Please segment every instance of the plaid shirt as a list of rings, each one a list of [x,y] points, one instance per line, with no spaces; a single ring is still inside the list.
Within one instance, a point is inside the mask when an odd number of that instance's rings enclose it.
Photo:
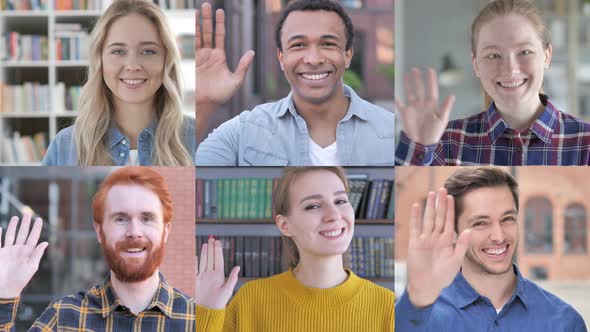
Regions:
[[[135,315],[120,303],[116,296],[109,278],[102,284],[87,291],[63,298],[49,305],[28,331],[100,331],[119,332],[123,331],[144,332],[158,332],[165,331],[194,332],[196,328],[195,323],[195,317],[196,305],[193,299],[170,286],[160,274],[160,281],[157,291],[152,300],[145,310]],[[19,298],[4,300],[0,299],[0,332],[11,331],[16,331],[14,323],[16,316]]]
[[[545,95],[540,95],[540,99],[545,107],[543,112],[536,120],[529,129],[520,132],[508,127],[493,103],[486,112],[480,113],[464,119],[450,121],[438,145],[424,145],[411,141],[402,131],[396,153],[396,165],[551,165],[590,165],[590,124],[558,110]]]

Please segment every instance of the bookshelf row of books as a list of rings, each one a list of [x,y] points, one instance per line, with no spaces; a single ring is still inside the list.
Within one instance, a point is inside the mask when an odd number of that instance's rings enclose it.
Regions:
[[[272,191],[278,179],[269,178],[225,178],[221,179],[197,179],[196,186],[196,218],[219,219],[267,219],[272,218]]]
[[[27,82],[21,85],[5,85],[0,82],[0,112],[46,112],[50,110],[50,89],[48,85],[44,85],[37,82]]]
[[[42,10],[47,10],[47,0],[0,0],[0,10],[4,11],[27,10],[33,10],[37,11]]]
[[[287,253],[283,252],[283,243],[280,237],[227,236],[226,236],[215,237],[223,243],[224,272],[227,276],[234,266],[240,266],[240,277],[258,278],[271,276],[287,270],[286,257]],[[394,278],[394,245],[393,237],[354,237],[348,250],[343,256],[344,265],[361,277],[368,278]],[[205,236],[197,236],[197,253],[200,254],[202,246],[209,238]]]
[[[7,60],[16,61],[42,61],[48,59],[48,40],[47,36],[22,34],[18,32],[7,32],[2,35],[2,39],[0,42],[0,60],[7,61]]]
[[[47,133],[40,132],[31,136],[21,136],[20,133],[15,131],[12,135],[1,138],[2,140],[2,149],[1,147],[2,154],[0,157],[1,163],[23,163],[40,162],[43,158],[46,152],[47,146]]]
[[[197,1],[195,0],[155,0],[155,3],[158,4],[161,9],[166,10],[192,9],[194,9],[198,8]]]
[[[21,85],[5,85],[0,82],[0,113],[5,112],[47,112],[51,110],[50,95],[51,91],[48,85],[43,85],[37,82],[27,82]],[[66,86],[64,82],[59,82],[53,92],[54,97],[57,98],[55,105],[61,105],[62,109],[58,109],[53,111],[69,111],[78,109],[81,90],[81,86]]]
[[[220,179],[197,179],[196,196],[196,217],[208,219],[267,219],[272,218],[272,193],[278,179],[264,178],[224,178]],[[349,179],[350,189],[349,197],[350,203],[354,209],[356,217],[362,219],[388,219],[392,220],[394,211],[392,189],[393,181],[382,179],[369,180],[366,175],[354,175]]]
[[[84,29],[80,23],[57,23],[55,26],[56,50],[56,60],[84,60],[88,59],[89,39],[89,33]]]
[[[103,8],[103,0],[55,0],[55,9],[58,10],[99,10]]]

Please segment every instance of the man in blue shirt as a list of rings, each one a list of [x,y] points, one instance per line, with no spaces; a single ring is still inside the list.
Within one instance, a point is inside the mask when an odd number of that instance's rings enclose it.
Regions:
[[[518,184],[510,174],[496,168],[466,168],[454,173],[437,193],[429,193],[422,219],[419,203],[412,206],[409,247],[407,261],[408,284],[406,290],[396,305],[396,331],[516,331],[587,332],[586,327],[582,318],[571,306],[523,277],[513,261],[519,238],[518,215]],[[455,242],[456,232],[460,234]]]
[[[251,111],[246,111],[223,124],[198,146],[196,154],[196,165],[201,166],[266,166],[307,165],[394,166],[394,115],[377,106],[364,101],[342,82],[342,76],[352,60],[354,31],[350,18],[337,2],[326,0],[303,0],[290,3],[282,13],[275,32],[277,47],[277,56],[284,74],[291,87],[291,94],[278,102],[260,105]],[[228,69],[224,47],[224,10],[217,10],[215,32],[213,36],[212,7],[206,3],[202,6],[203,25],[201,34],[197,13],[196,50],[196,101],[197,141],[202,139],[209,117],[240,88],[249,65],[253,62],[254,52],[248,51],[241,59],[234,74]]]

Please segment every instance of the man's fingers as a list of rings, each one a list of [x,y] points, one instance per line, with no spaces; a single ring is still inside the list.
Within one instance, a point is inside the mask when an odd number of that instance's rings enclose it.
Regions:
[[[448,120],[453,106],[455,101],[455,96],[453,95],[449,95],[445,100],[442,105],[439,117],[443,123],[448,123]]]
[[[202,40],[200,24],[200,12],[197,8],[197,10],[195,10],[195,51],[201,48],[202,46]]]
[[[41,218],[36,218],[33,227],[29,236],[26,242],[26,245],[33,247],[37,246],[38,241],[39,241],[42,230],[43,223]]]
[[[436,207],[436,212],[434,228],[434,233],[440,234],[444,228],[444,224],[446,216],[447,202],[447,193],[446,189],[442,188],[437,192]]]
[[[413,68],[412,71],[412,75],[414,80],[416,97],[419,100],[424,100],[425,96],[425,89],[424,84],[422,79],[422,75],[421,71],[417,68]]]
[[[424,213],[424,219],[423,223],[422,232],[424,234],[428,234],[432,233],[434,224],[435,212],[435,200],[436,194],[433,192],[429,192]]]
[[[455,214],[454,197],[450,195],[447,195],[446,200],[447,204],[446,210],[446,214],[443,228],[442,232],[445,233],[452,233],[456,230],[454,230],[455,226]]]
[[[403,83],[406,96],[406,103],[409,105],[413,104],[416,100],[415,92],[411,83],[411,79],[409,74],[405,73],[403,77]]]
[[[19,219],[17,216],[13,216],[10,220],[6,233],[4,244],[5,247],[14,245],[16,230]]]
[[[15,245],[24,245],[28,236],[29,232],[30,225],[31,219],[31,215],[27,213],[22,216],[21,223],[15,243]]]
[[[453,256],[456,260],[462,262],[467,251],[469,246],[469,243],[471,235],[471,230],[469,229],[465,229],[459,236],[456,242],[455,249]]]
[[[240,60],[235,72],[235,73],[240,79],[240,81],[243,81],[249,67],[253,61],[255,53],[253,50],[249,50],[244,54]]]
[[[416,238],[420,236],[422,228],[422,220],[421,205],[418,203],[414,203],[411,208],[410,223],[410,238]]]
[[[437,102],[439,97],[439,93],[437,75],[436,71],[432,68],[428,68],[427,72],[428,80],[428,90],[427,97]]]
[[[215,34],[214,32],[215,38],[215,48],[222,50],[225,50],[224,46],[225,40],[225,18],[224,11],[221,9],[217,9],[216,11]]]
[[[202,35],[203,41],[202,48],[213,48],[213,26],[212,9],[210,3],[203,3],[202,8]]]
[[[42,242],[36,247],[35,248],[32,254],[29,259],[29,263],[34,265],[34,266],[38,268],[41,259],[45,251],[45,250],[48,246],[48,242]]]

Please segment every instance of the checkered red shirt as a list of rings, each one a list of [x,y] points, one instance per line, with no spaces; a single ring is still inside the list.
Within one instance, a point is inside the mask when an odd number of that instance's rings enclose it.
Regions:
[[[493,102],[487,111],[462,119],[450,121],[438,145],[424,145],[411,141],[402,130],[396,153],[396,165],[432,165],[436,166],[445,165],[590,165],[590,124],[558,110],[545,95],[540,95],[541,101],[545,106],[544,111],[529,129],[521,132],[511,129],[501,117]]]

